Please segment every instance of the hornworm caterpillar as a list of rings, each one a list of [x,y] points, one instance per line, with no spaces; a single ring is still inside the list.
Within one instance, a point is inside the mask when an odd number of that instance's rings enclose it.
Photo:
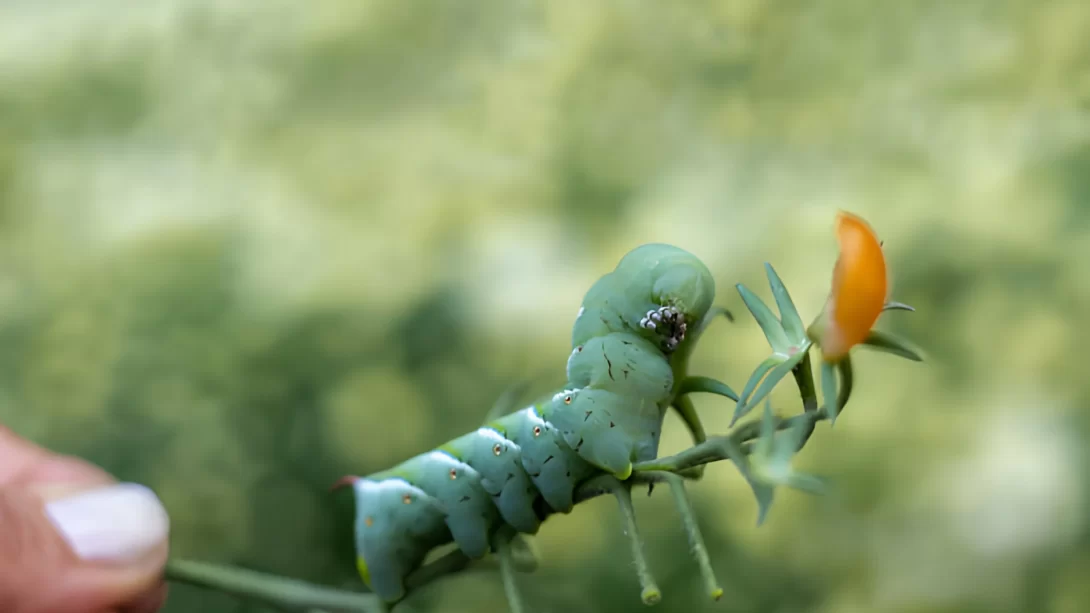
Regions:
[[[550,514],[571,512],[575,490],[590,478],[608,473],[623,482],[632,474],[633,463],[656,458],[665,412],[675,405],[698,443],[704,435],[690,404],[675,402],[683,388],[737,397],[722,383],[717,386],[685,385],[688,356],[697,337],[714,314],[715,282],[702,261],[680,248],[652,243],[634,249],[587,291],[574,325],[565,389],[383,472],[365,477],[345,477],[337,485],[350,485],[355,489],[357,562],[362,579],[385,602],[396,602],[406,595],[405,580],[434,548],[452,542],[469,558],[480,558],[490,550],[492,535],[505,525],[520,533],[534,534]]]
[[[815,493],[825,490],[822,479],[795,470],[790,464],[822,420],[835,424],[853,390],[852,351],[861,346],[922,363],[922,353],[905,340],[874,327],[885,310],[913,311],[912,306],[891,300],[889,274],[882,242],[863,218],[842,211],[837,217],[836,235],[840,247],[826,304],[809,326],[805,326],[785,286],[769,262],[765,269],[778,314],[741,283],[734,285],[773,351],[750,375],[740,397],[721,381],[687,374],[690,353],[709,322],[727,310],[711,306],[716,291],[710,273],[696,257],[678,248],[659,244],[641,246],[624,256],[615,270],[599,279],[585,295],[572,332],[566,386],[519,411],[507,391],[490,410],[484,426],[385,471],[365,477],[345,476],[333,487],[351,486],[355,502],[355,550],[359,574],[374,594],[362,595],[183,560],[171,560],[164,573],[168,578],[296,608],[377,612],[389,608],[429,581],[464,568],[473,559],[495,552],[512,613],[523,613],[514,572],[531,572],[538,564],[522,534],[535,534],[550,515],[569,512],[578,503],[609,492],[616,498],[645,604],[655,604],[661,597],[644,554],[630,493],[635,484],[668,484],[709,598],[723,597],[683,482],[700,478],[707,463],[726,460],[734,463],[752,490],[757,503],[757,525],[762,524],[780,487]],[[689,395],[696,391],[721,395],[736,401],[730,434],[706,436]],[[666,410],[675,408],[696,444],[669,457],[656,457]],[[790,417],[775,417],[767,397],[789,373],[794,376],[802,401],[802,412]],[[820,401],[809,352],[816,348],[821,356]],[[761,419],[733,426],[764,400]],[[453,544],[453,551],[425,564],[425,559],[438,548]]]
[[[672,245],[652,244],[635,248],[587,291],[573,327],[564,388],[527,407],[498,417],[477,430],[375,475],[343,478],[336,486],[351,485],[355,493],[357,563],[362,580],[386,603],[396,603],[406,596],[410,580],[432,550],[452,542],[466,559],[482,558],[491,550],[498,552],[508,588],[516,534],[535,534],[550,515],[570,512],[578,499],[610,491],[617,497],[629,534],[646,604],[660,598],[642,555],[629,490],[634,482],[656,476],[670,484],[710,597],[721,596],[682,484],[682,475],[699,477],[703,463],[713,458],[733,460],[751,486],[759,504],[758,523],[764,520],[777,484],[815,492],[821,481],[793,471],[787,462],[804,445],[819,420],[834,422],[850,395],[853,381],[850,350],[862,345],[920,362],[919,353],[897,337],[872,328],[885,310],[913,310],[907,305],[889,301],[887,270],[881,241],[861,218],[841,212],[836,226],[840,251],[827,304],[813,324],[805,328],[785,287],[769,264],[766,269],[780,317],[740,283],[736,287],[775,352],[752,373],[740,397],[718,380],[688,375],[688,359],[696,341],[715,315],[727,311],[713,307],[716,286],[708,269],[693,255]],[[706,391],[736,400],[735,421],[753,409],[789,372],[794,375],[804,402],[804,414],[778,422],[767,403],[762,422],[739,427],[732,435],[707,438],[688,394]],[[673,406],[698,444],[670,458],[657,458],[664,416]],[[819,406],[808,353],[814,346],[822,353],[821,389],[824,406]],[[761,439],[744,448],[754,432],[757,426]]]

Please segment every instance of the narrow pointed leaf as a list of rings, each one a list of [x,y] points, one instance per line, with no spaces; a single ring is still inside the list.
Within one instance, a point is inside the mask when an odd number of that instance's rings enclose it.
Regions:
[[[725,451],[752,489],[758,506],[758,516],[756,525],[759,527],[763,524],[774,501],[774,488],[755,479],[750,469],[748,458],[733,440],[727,438],[724,442]]]
[[[751,375],[744,388],[736,407],[735,413],[732,419],[731,426],[749,410],[746,407],[748,398],[753,392],[765,375],[778,364],[783,363],[783,358],[779,356],[775,355],[764,360],[754,371]]]
[[[718,306],[713,306],[707,313],[705,316],[703,325],[705,326],[717,317],[722,316],[726,318],[729,322],[733,323],[735,319],[731,311],[724,307]]]
[[[789,294],[781,279],[770,264],[765,263],[766,273],[779,311],[783,329],[790,340],[796,344],[802,344],[807,338],[805,327]]]
[[[763,457],[769,457],[773,453],[775,438],[777,433],[775,416],[772,411],[770,400],[765,402],[765,409],[762,416],[760,435],[755,445],[754,453]]]
[[[702,392],[720,395],[731,399],[735,401],[739,401],[739,397],[728,385],[710,377],[700,376],[691,376],[684,379],[680,385],[678,395],[683,395],[691,393]]]
[[[825,404],[826,412],[829,417],[830,424],[834,424],[839,410],[838,404],[836,372],[834,364],[829,362],[823,361],[821,367],[821,384],[823,400]]]
[[[808,428],[806,422],[799,422],[798,424],[780,433],[777,438],[775,449],[772,456],[775,461],[780,461],[789,463],[793,457],[797,454],[803,438]]]
[[[839,386],[839,392],[837,396],[837,414],[842,413],[851,395],[853,387],[853,373],[850,355],[837,364],[837,369],[840,375]]]
[[[788,478],[787,486],[800,491],[816,495],[822,495],[826,494],[828,490],[828,486],[825,480],[819,477],[802,472],[792,471]]]
[[[518,403],[531,384],[526,381],[513,384],[509,387],[497,398],[492,406],[487,413],[484,423],[488,423],[496,420],[503,416],[513,412],[518,408]]]
[[[705,315],[697,326],[691,326],[689,335],[693,338],[699,338],[706,330],[715,319],[721,316],[726,318],[729,322],[734,323],[734,315],[727,309],[720,306],[713,306]]]
[[[909,345],[906,341],[888,333],[882,332],[878,330],[872,330],[864,341],[863,345],[872,349],[888,353],[914,361],[922,362],[923,358],[917,350]]]
[[[744,403],[739,403],[736,413],[736,419],[749,412],[750,408],[765,398],[775,387],[807,354],[805,351],[800,351],[783,361],[771,371],[751,397],[746,399]]]
[[[891,310],[902,310],[914,312],[916,310],[912,306],[902,303],[894,301],[890,301],[885,304],[882,311]]]
[[[746,305],[757,321],[770,345],[777,354],[788,355],[791,344],[781,323],[763,301],[742,284],[737,284],[736,288]]]

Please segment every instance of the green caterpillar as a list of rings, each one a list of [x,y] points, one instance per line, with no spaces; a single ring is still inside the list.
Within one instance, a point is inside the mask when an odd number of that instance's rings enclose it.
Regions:
[[[655,243],[636,248],[623,257],[615,269],[598,280],[586,294],[573,328],[566,388],[532,405],[491,421],[483,427],[388,470],[365,477],[345,476],[337,486],[351,485],[355,491],[357,564],[363,581],[385,602],[397,602],[407,594],[406,579],[434,548],[453,542],[470,559],[480,558],[490,551],[493,535],[506,525],[518,533],[535,534],[548,515],[572,511],[576,489],[593,477],[608,474],[623,482],[631,476],[634,462],[656,459],[665,413],[674,405],[698,442],[705,438],[690,402],[678,402],[692,345],[717,310],[712,308],[716,287],[711,273],[699,259],[678,247]],[[722,383],[699,389],[738,398]]]

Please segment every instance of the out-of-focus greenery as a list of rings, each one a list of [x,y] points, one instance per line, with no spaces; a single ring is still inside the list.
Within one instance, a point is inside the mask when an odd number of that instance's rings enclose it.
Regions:
[[[881,326],[913,339],[930,354],[922,367],[880,354],[859,355],[854,400],[834,429],[822,424],[799,460],[837,485],[827,498],[780,495],[765,526],[755,529],[756,504],[734,467],[723,462],[691,489],[726,597],[708,603],[666,493],[636,500],[666,611],[857,613],[1080,612],[1090,609],[1090,527],[1087,507],[1090,382],[1083,357],[1090,340],[1090,5],[1083,0],[607,2],[287,1],[22,2],[0,6],[0,420],[35,441],[93,460],[120,477],[154,486],[172,512],[174,554],[355,588],[349,513],[326,489],[341,474],[377,471],[473,428],[507,385],[532,376],[539,392],[562,379],[570,328],[584,291],[630,248],[650,241],[673,242],[705,259],[738,322],[715,324],[694,356],[694,370],[740,386],[768,349],[732,286],[764,288],[762,261],[774,263],[808,321],[823,303],[836,253],[831,228],[838,207],[867,216],[887,243],[897,298],[919,311],[884,315]],[[547,523],[538,539],[544,566],[520,582],[536,611],[629,611],[643,608],[612,501],[602,498]],[[434,584],[408,602],[406,611],[505,610],[499,577],[483,570]],[[228,597],[179,587],[166,611],[257,611]],[[712,431],[725,431],[733,406],[714,396],[697,402]],[[685,447],[685,431],[671,418],[663,452]],[[799,410],[789,381],[772,395],[778,409]]]

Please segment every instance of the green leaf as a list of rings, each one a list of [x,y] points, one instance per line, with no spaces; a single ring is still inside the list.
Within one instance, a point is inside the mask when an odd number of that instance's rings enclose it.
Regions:
[[[778,435],[776,448],[772,458],[776,461],[788,463],[797,454],[804,435],[809,426],[804,422],[799,422],[798,424],[784,431]]]
[[[513,412],[519,408],[518,403],[523,396],[531,384],[527,381],[523,381],[511,385],[497,398],[492,406],[487,413],[484,423],[487,424],[498,419],[503,416]]]
[[[775,352],[785,356],[789,355],[791,343],[781,323],[763,301],[742,284],[738,283],[736,288],[746,305],[757,321],[770,345]]]
[[[726,318],[729,322],[733,323],[735,319],[731,311],[724,307],[718,306],[714,306],[706,313],[704,320],[704,325],[706,325],[717,317],[722,316]]]
[[[837,369],[839,373],[839,392],[837,396],[837,410],[838,416],[843,411],[849,400],[853,389],[853,382],[854,378],[851,359],[850,355],[837,363]]]
[[[739,401],[739,397],[728,385],[710,377],[700,376],[689,376],[684,379],[679,387],[678,395],[683,395],[693,393],[702,392],[720,395],[731,399],[735,401]]]
[[[781,316],[782,327],[789,339],[798,345],[804,344],[807,340],[805,327],[789,294],[781,279],[769,263],[765,263],[766,274]]]
[[[758,403],[767,396],[782,379],[807,355],[807,351],[798,351],[783,361],[771,371],[754,393],[752,397],[748,398],[737,406],[734,421],[749,412],[752,406]]]
[[[749,459],[732,439],[726,438],[723,443],[727,455],[736,466],[753,491],[758,505],[758,516],[756,524],[759,528],[763,524],[774,501],[774,487],[760,481],[754,477],[750,468]]]
[[[799,451],[801,442],[808,428],[807,423],[801,421],[785,431],[777,433],[777,427],[770,403],[766,403],[766,408],[762,426],[761,436],[750,459],[760,467],[759,479],[774,487],[783,486],[813,494],[823,494],[826,490],[825,481],[818,477],[797,471],[792,466],[792,461]]]
[[[773,368],[784,361],[783,357],[777,355],[773,355],[763,361],[754,371],[751,375],[744,388],[731,423],[732,426],[742,415],[739,411],[745,408],[748,398],[753,392],[764,376]]]
[[[762,415],[761,427],[759,437],[755,445],[754,453],[764,457],[770,457],[774,451],[774,444],[777,431],[775,417],[771,408],[771,403],[768,399],[765,404],[765,409]]]
[[[827,361],[823,361],[821,367],[821,383],[822,393],[827,415],[829,416],[830,424],[834,425],[839,410],[837,392],[837,383],[835,365]]]
[[[863,342],[864,346],[880,351],[888,353],[914,361],[922,362],[923,358],[918,350],[913,347],[906,341],[891,334],[882,332],[878,330],[872,330]]]
[[[914,307],[906,304],[894,301],[890,301],[885,304],[882,311],[891,310],[903,310],[913,312],[915,311]]]

